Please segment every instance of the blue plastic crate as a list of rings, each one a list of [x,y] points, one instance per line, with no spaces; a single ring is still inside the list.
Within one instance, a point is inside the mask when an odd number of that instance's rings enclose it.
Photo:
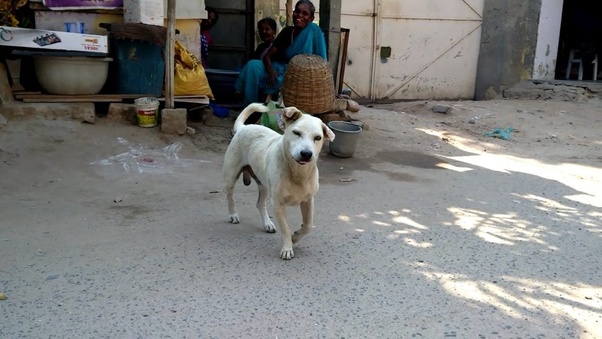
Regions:
[[[164,49],[158,45],[148,42],[135,40],[121,39],[112,39],[112,49],[114,57],[113,70],[113,79],[116,92],[122,94],[151,94],[158,97],[162,96],[165,72]]]

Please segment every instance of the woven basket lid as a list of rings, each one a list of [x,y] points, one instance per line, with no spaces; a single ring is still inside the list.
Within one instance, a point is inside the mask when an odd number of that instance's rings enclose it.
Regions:
[[[327,112],[332,110],[334,102],[335,94],[334,84],[332,72],[329,63],[321,57],[313,54],[303,54],[293,57],[290,61],[284,75],[281,90],[282,99],[285,106],[294,106],[307,113],[316,114]]]

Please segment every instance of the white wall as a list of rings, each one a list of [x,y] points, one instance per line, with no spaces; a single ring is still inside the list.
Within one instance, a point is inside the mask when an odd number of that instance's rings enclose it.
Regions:
[[[176,19],[203,19],[207,18],[207,14],[205,10],[205,0],[196,0],[192,1],[188,0],[181,0],[176,2]],[[167,15],[167,0],[164,0],[164,12],[165,18]]]
[[[538,36],[533,73],[532,77],[536,80],[554,80],[558,52],[560,29],[562,16],[563,0],[543,0],[540,16],[538,31]]]

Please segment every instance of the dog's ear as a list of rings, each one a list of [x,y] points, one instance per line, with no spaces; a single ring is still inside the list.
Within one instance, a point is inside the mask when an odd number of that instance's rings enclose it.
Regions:
[[[329,141],[333,141],[335,139],[335,135],[332,131],[326,124],[322,123],[323,131],[324,134]]]
[[[302,116],[303,113],[295,107],[287,107],[283,109],[282,118],[283,120],[287,125],[295,121]]]

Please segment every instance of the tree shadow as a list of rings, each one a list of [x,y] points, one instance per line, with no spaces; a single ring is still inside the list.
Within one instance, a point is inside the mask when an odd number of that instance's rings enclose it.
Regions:
[[[428,154],[417,155],[403,150],[378,152],[370,157],[345,161],[325,157],[325,183],[337,184],[334,194],[357,195],[365,199],[345,199],[348,204],[361,201],[356,208],[342,208],[336,219],[353,242],[381,242],[390,252],[378,250],[382,263],[380,269],[420,276],[416,283],[439,286],[432,297],[446,299],[451,296],[477,314],[488,313],[516,321],[519,325],[516,334],[537,336],[553,333],[561,337],[578,337],[593,338],[601,336],[602,278],[599,272],[602,255],[602,200],[599,168],[571,163],[545,163],[537,160],[502,154],[477,154],[458,149],[454,155]],[[351,183],[337,183],[336,167],[343,169],[356,180]],[[386,265],[393,256],[399,259],[400,266]],[[381,174],[391,178],[377,185],[363,183],[382,181]],[[396,173],[407,180],[394,180],[391,173]],[[496,317],[476,316],[484,321],[491,321]],[[496,325],[502,326],[505,320],[500,320]],[[498,332],[501,337],[512,337]],[[469,330],[465,334],[477,333]]]

